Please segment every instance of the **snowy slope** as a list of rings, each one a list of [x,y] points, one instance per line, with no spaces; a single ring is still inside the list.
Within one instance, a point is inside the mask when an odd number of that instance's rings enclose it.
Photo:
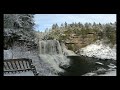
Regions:
[[[109,72],[108,72],[105,74],[97,75],[100,76],[116,76],[116,71],[111,71]]]
[[[112,71],[109,71],[104,74],[99,74],[99,75],[96,73],[92,73],[94,72],[87,73],[81,76],[118,76],[116,74],[116,70]]]
[[[90,57],[95,57],[103,59],[112,59],[116,60],[116,45],[112,48],[108,47],[110,46],[103,45],[101,41],[98,41],[93,44],[87,46],[81,49],[80,50],[80,55],[82,55]]]

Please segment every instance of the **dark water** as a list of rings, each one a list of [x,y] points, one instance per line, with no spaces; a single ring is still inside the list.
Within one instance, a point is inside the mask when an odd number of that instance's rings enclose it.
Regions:
[[[116,64],[115,60],[107,59],[105,60],[94,58],[82,56],[68,56],[69,59],[70,57],[71,62],[70,63],[70,67],[66,68],[60,67],[62,68],[66,71],[64,73],[60,73],[61,76],[80,76],[89,72],[97,70],[100,68],[110,69],[109,68],[107,65],[109,65],[111,63],[116,65]],[[100,62],[104,64],[105,65],[96,64],[96,62]]]

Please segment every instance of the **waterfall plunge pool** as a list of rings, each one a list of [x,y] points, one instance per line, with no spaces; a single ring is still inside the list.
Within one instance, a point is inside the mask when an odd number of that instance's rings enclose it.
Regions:
[[[62,67],[60,68],[64,68],[65,72],[64,73],[60,73],[60,76],[90,76],[85,74],[89,73],[93,73],[94,71],[94,75],[92,76],[97,76],[103,74],[104,74],[109,71],[111,70],[112,71],[116,69],[116,61],[111,59],[100,59],[91,57],[81,56],[67,56],[70,60],[70,66],[67,68]]]

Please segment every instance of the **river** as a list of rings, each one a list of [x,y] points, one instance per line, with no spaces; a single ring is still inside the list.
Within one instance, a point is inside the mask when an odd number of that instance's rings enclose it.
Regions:
[[[81,56],[68,56],[69,59],[70,57],[70,67],[66,68],[64,73],[60,73],[61,76],[81,76],[85,74],[91,72],[95,72],[93,73],[97,76],[103,74],[103,75],[109,71],[112,70],[110,71],[114,70],[109,66],[112,65],[116,66],[116,61],[111,59],[104,59],[106,60],[96,58]]]

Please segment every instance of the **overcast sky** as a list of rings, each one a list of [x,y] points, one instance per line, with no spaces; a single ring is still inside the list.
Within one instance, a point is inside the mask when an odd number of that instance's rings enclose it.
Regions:
[[[90,23],[88,22],[92,23],[94,22],[99,23],[99,22],[103,24],[112,22],[112,23],[116,22],[116,14],[35,14],[35,16],[34,20],[36,25],[35,26],[35,30],[43,31],[47,28],[51,28],[52,25],[56,23],[59,25],[61,25],[61,23],[67,22],[69,24],[73,22],[77,22],[86,23],[86,22]]]

